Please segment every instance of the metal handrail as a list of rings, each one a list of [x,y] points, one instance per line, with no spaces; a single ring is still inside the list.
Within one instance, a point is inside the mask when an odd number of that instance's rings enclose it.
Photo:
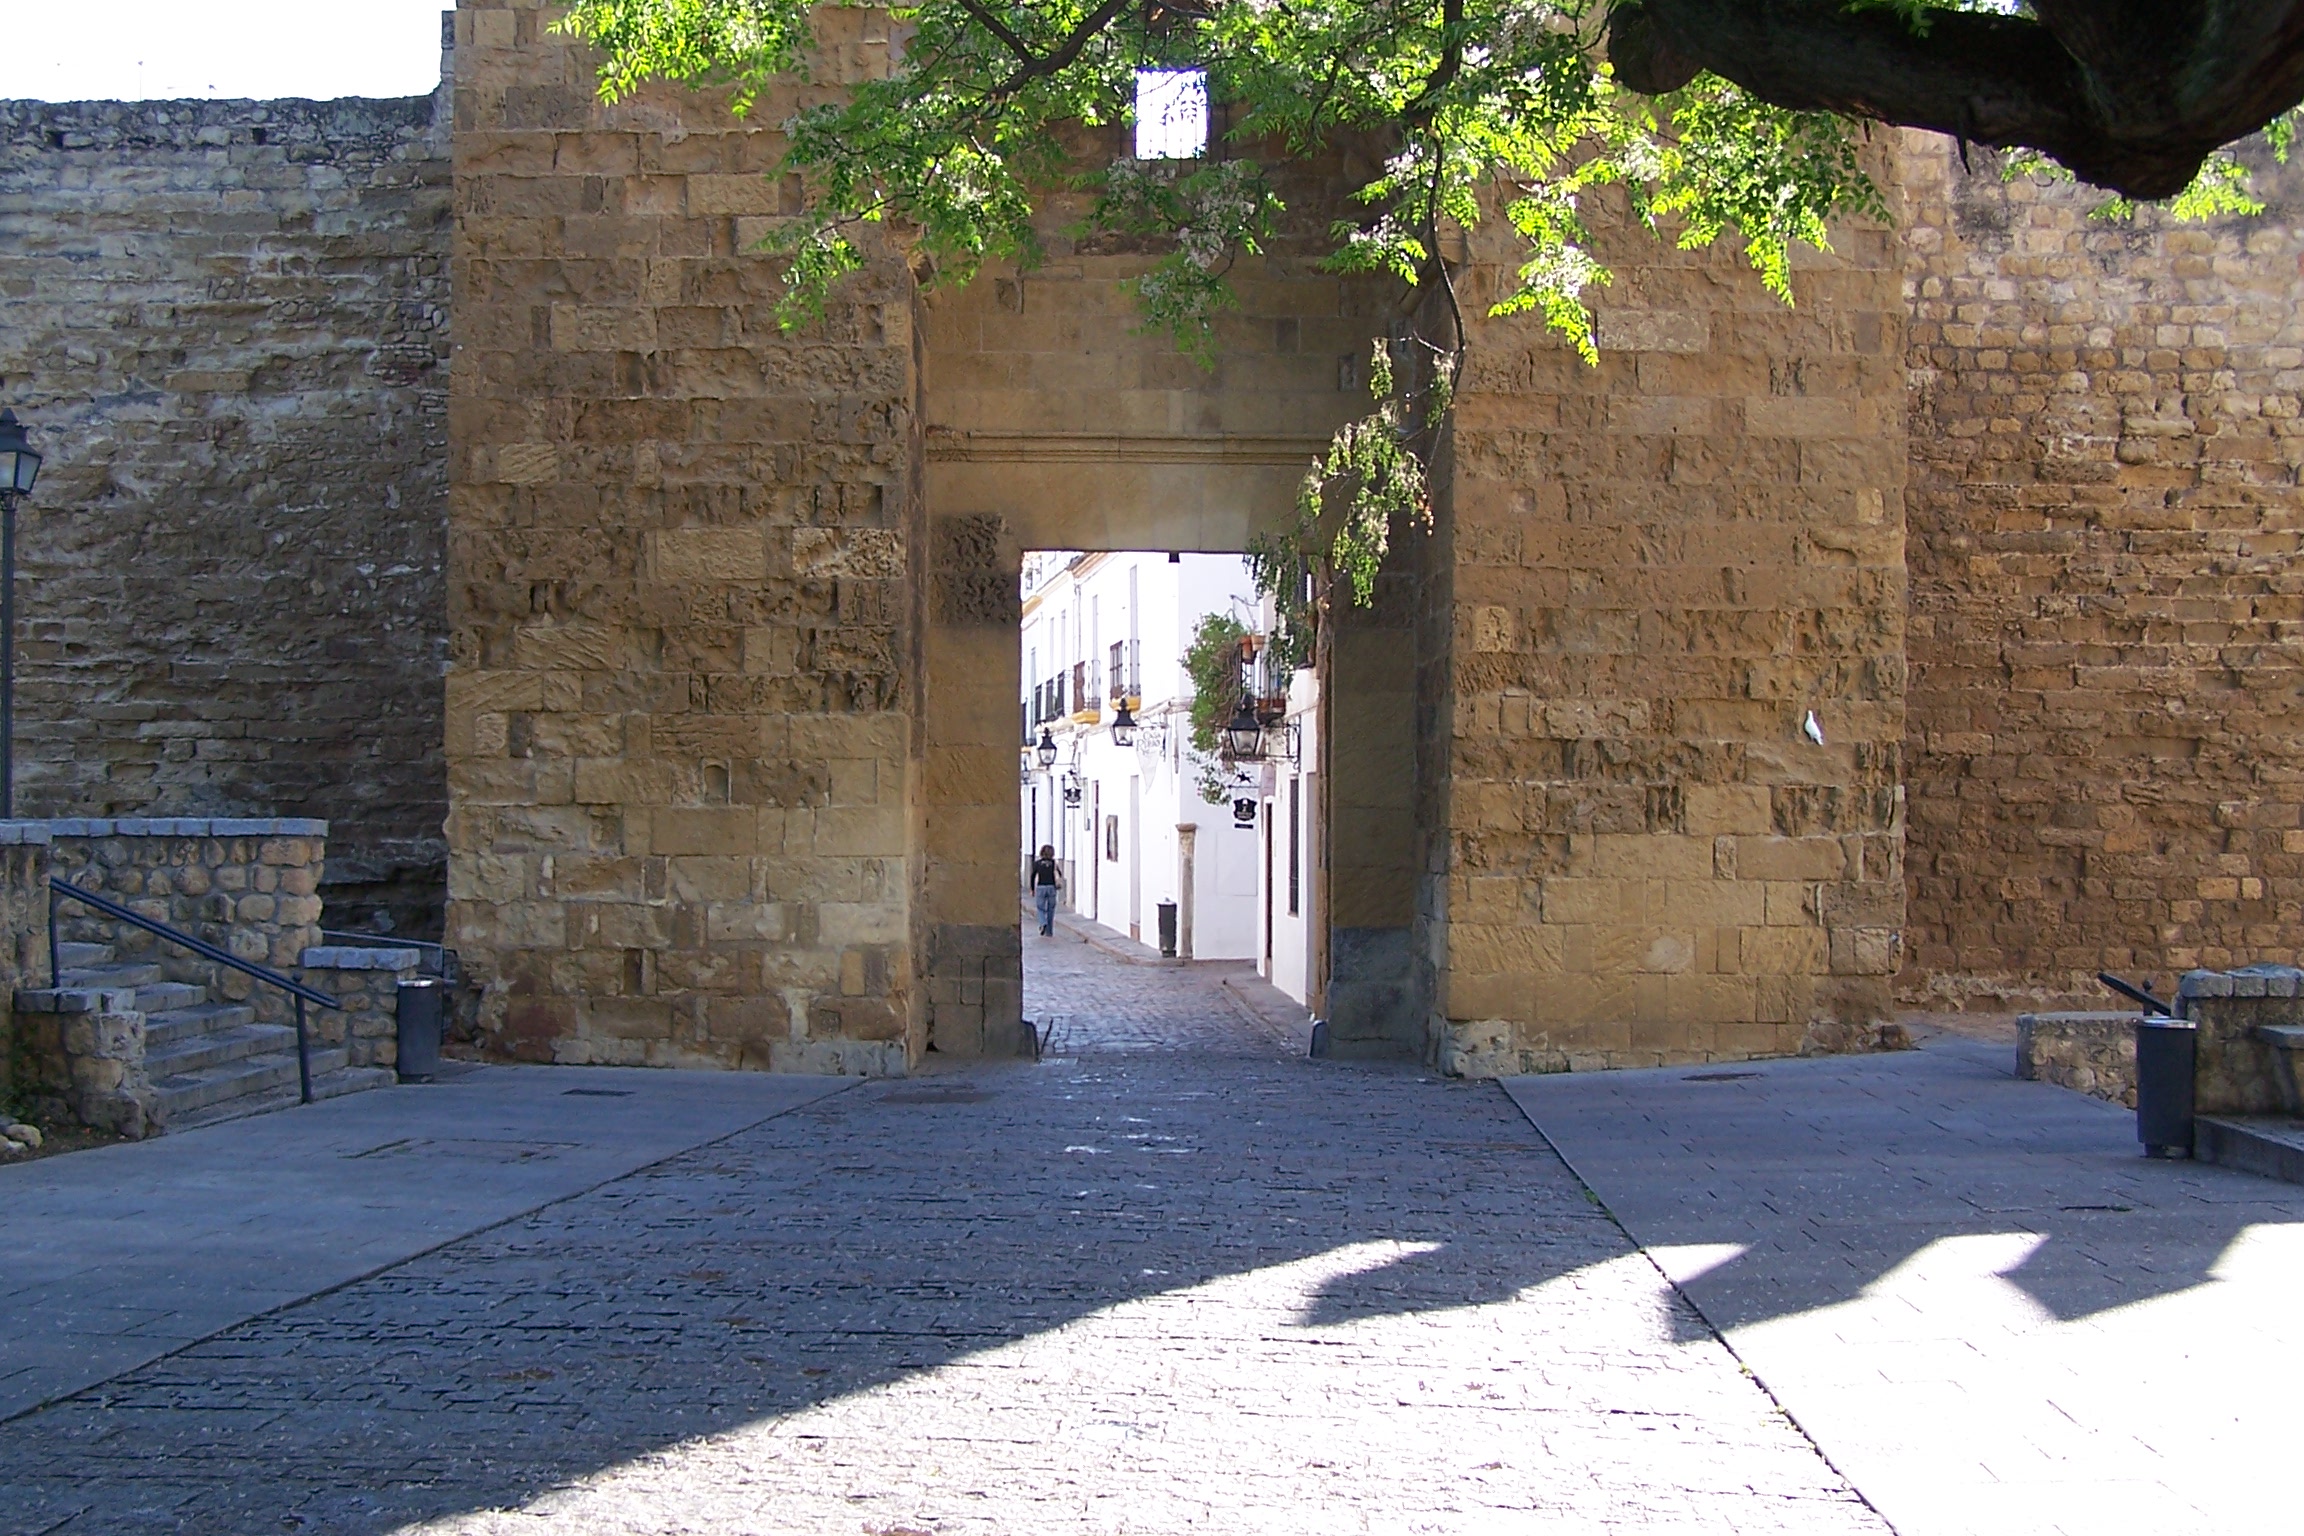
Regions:
[[[2171,1005],[2163,1001],[2148,991],[2107,972],[2099,972],[2097,979],[2108,988],[2162,1015],[2171,1015],[2174,1011]]]
[[[57,877],[50,877],[49,943],[51,986],[62,988],[57,931],[58,907],[69,898],[177,945],[215,964],[222,965],[289,993],[295,1000],[300,1093],[301,1103],[312,1103],[306,1003],[341,1011],[344,1006],[340,1000],[263,966],[242,959],[214,945],[137,912],[98,893],[83,889]]]

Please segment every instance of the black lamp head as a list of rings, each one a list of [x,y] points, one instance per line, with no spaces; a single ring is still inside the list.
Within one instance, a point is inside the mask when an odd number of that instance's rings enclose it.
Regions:
[[[12,409],[0,409],[0,494],[29,495],[36,484],[43,456],[30,447],[27,430],[19,421]]]

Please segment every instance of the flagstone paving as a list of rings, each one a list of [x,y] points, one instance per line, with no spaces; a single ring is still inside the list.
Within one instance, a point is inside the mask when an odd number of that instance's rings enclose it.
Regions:
[[[2295,1453],[2288,1362],[2303,1357],[2304,1189],[2224,1168],[2141,1158],[2130,1111],[2013,1074],[2012,1046],[1943,1034],[1911,1053],[1514,1080],[1506,1088],[1768,1388],[1902,1536],[2237,1532],[2298,1528],[2294,1481],[2271,1473]]]
[[[1409,1069],[1308,1062],[1225,968],[1140,966],[1066,937],[1029,950],[1028,1013],[1069,1020],[1043,1063],[988,1065],[851,1088],[215,1335],[0,1427],[0,1533],[186,1532],[1219,1533],[1707,1531],[1868,1532],[1886,1529],[1492,1084],[1446,1083]]]

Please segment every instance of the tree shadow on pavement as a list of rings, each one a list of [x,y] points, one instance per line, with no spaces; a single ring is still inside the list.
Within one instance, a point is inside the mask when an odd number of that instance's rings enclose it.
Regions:
[[[1491,1302],[1628,1253],[1620,1233],[1494,1087],[1441,1083],[1406,1069],[1234,1060],[1217,1072],[1176,1057],[983,1067],[923,1084],[868,1084],[220,1336],[0,1430],[0,1533],[321,1531],[370,1534],[472,1510],[515,1509],[573,1481],[701,1438],[843,1402],[1128,1305],[1373,1244],[1394,1246],[1310,1284],[1275,1328],[1327,1329]]]
[[[1511,1089],[1538,1125],[1635,1239],[1661,1256],[1711,1326],[1728,1331],[1857,1301],[1886,1281],[1923,1287],[1997,1274],[2064,1322],[2201,1287],[2243,1232],[2259,1224],[2304,1222],[2304,1190],[2217,1167],[2142,1158],[2126,1110],[2011,1074],[2011,1053],[1977,1041],[1943,1038],[1918,1051],[1872,1056],[1613,1074],[1605,1081],[1516,1080]]]

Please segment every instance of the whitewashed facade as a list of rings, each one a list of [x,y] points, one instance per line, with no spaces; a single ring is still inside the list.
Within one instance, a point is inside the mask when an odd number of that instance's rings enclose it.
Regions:
[[[1188,712],[1193,690],[1181,660],[1197,625],[1209,613],[1228,613],[1261,632],[1261,609],[1242,560],[1234,555],[1058,552],[1033,552],[1025,558],[1021,636],[1022,860],[1052,844],[1065,876],[1064,909],[1157,948],[1162,903],[1176,904],[1179,952],[1198,960],[1249,960],[1299,1002],[1314,996],[1313,894],[1316,687],[1309,671],[1297,673],[1289,696],[1295,753],[1220,774],[1224,799],[1212,804],[1202,794],[1203,765],[1190,750]],[[1124,699],[1138,722],[1136,740],[1125,748],[1113,740],[1112,723]],[[1040,764],[1042,738],[1056,750],[1051,766]]]

